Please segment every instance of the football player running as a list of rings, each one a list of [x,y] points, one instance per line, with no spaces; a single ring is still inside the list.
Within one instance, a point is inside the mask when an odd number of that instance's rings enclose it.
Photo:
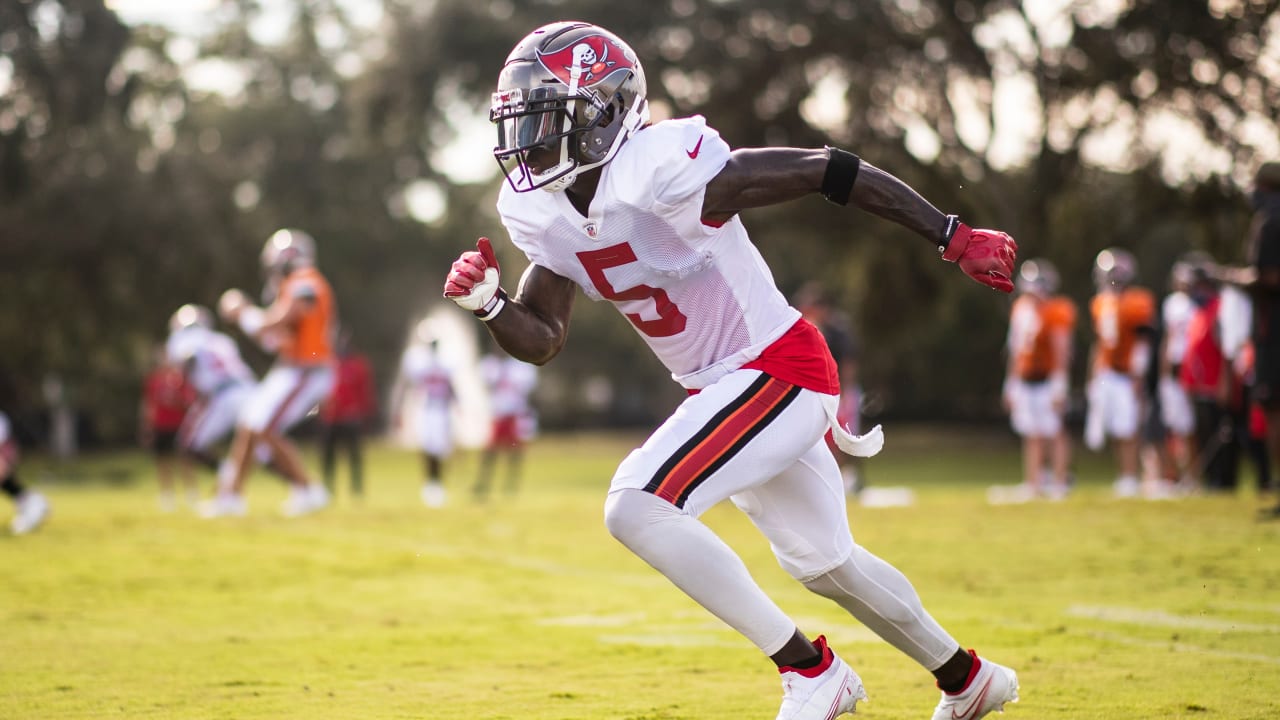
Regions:
[[[819,193],[838,205],[850,204],[914,230],[943,256],[980,283],[1009,293],[1016,246],[1006,233],[973,228],[941,212],[901,181],[844,150],[785,148],[732,149],[699,116],[649,123],[644,72],[633,50],[609,31],[581,22],[559,22],[539,28],[516,44],[500,72],[490,115],[498,130],[497,158],[507,178],[496,207],[512,241],[531,261],[512,297],[501,287],[498,262],[488,238],[454,262],[443,293],[478,316],[504,350],[535,365],[549,362],[564,346],[576,289],[613,303],[690,394],[671,417],[623,461],[613,478],[603,514],[612,535],[709,611],[745,636],[778,666],[785,689],[778,720],[826,720],[852,711],[865,695],[860,677],[819,637],[811,639],[761,590],[737,555],[698,518],[721,500],[731,499],[768,538],[781,566],[811,591],[832,600],[932,673],[943,693],[933,717],[957,720],[979,718],[1018,697],[1014,672],[962,648],[924,609],[914,588],[900,572],[855,543],[850,534],[839,467],[823,441],[830,428],[845,451],[872,456],[884,441],[879,426],[864,436],[851,436],[835,421],[839,391],[836,367],[817,329],[786,302],[738,216],[740,211]]]
[[[214,327],[213,313],[202,305],[186,304],[175,311],[170,320],[170,334],[166,343],[166,353],[169,360],[181,367],[197,395],[196,403],[189,410],[178,433],[177,446],[185,456],[215,472],[219,487],[229,486],[233,478],[234,466],[229,457],[218,458],[215,447],[232,433],[241,410],[257,382],[255,375],[243,359],[234,340]],[[255,449],[257,460],[288,483],[289,479],[282,467],[273,458],[267,445],[259,443]],[[241,498],[228,501],[227,514],[243,514],[245,509]],[[199,509],[217,514],[213,507],[217,500]]]
[[[242,514],[244,482],[254,460],[253,446],[265,442],[292,484],[283,511],[288,516],[300,516],[326,507],[330,497],[323,484],[310,479],[299,452],[285,434],[326,398],[334,385],[334,350],[336,307],[329,283],[315,266],[316,250],[312,237],[297,229],[280,229],[269,238],[260,257],[272,299],[266,309],[252,304],[240,290],[227,290],[219,300],[219,314],[267,349],[277,351],[277,361],[246,401],[239,417],[229,456],[232,466],[227,479],[206,509],[206,516]]]
[[[43,494],[30,489],[17,478],[17,467],[20,456],[17,442],[14,437],[8,416],[0,410],[0,490],[14,502],[15,514],[11,521],[11,530],[14,535],[22,535],[32,532],[46,520],[50,511],[50,504]]]

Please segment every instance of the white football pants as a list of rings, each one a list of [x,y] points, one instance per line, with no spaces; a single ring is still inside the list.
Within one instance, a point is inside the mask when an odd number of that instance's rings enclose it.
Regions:
[[[823,438],[829,422],[820,396],[753,370],[738,370],[686,400],[645,443],[626,458],[615,475],[605,509],[606,526],[615,537],[709,611],[748,638],[768,656],[778,652],[796,632],[796,624],[764,594],[735,553],[696,518],[721,500],[731,498],[767,538],[781,566],[812,591],[834,600],[880,636],[930,670],[942,666],[960,647],[925,611],[915,590],[899,571],[855,544],[848,526],[841,473]]]

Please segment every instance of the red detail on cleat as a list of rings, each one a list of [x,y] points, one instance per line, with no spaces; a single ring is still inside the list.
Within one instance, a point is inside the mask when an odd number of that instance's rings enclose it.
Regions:
[[[962,687],[959,691],[953,693],[947,692],[948,695],[959,695],[963,693],[969,688],[981,667],[981,660],[976,654],[975,650],[969,648],[968,653],[973,658],[973,663],[964,683]]]
[[[811,679],[817,677],[829,669],[834,659],[833,652],[827,647],[825,636],[820,636],[812,642],[822,655],[822,661],[816,666],[809,668],[799,668],[791,666],[780,666],[778,669],[780,673],[792,672]]]

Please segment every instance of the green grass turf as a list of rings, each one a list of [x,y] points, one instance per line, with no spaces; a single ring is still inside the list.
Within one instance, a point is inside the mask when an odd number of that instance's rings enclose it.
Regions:
[[[430,511],[417,500],[417,457],[396,448],[370,447],[368,497],[359,505],[343,494],[321,515],[288,521],[276,513],[285,492],[273,479],[255,475],[250,488],[250,517],[204,522],[188,512],[160,515],[149,464],[137,453],[95,457],[59,469],[36,457],[23,465],[23,475],[41,484],[56,506],[49,524],[33,536],[1,539],[0,718],[364,718],[705,720],[774,717],[781,687],[769,662],[610,538],[601,523],[602,501],[612,470],[638,436],[546,436],[532,448],[522,493],[477,506],[463,492],[475,471],[475,455],[463,454],[450,466],[451,505]],[[1023,699],[1003,716],[1011,719],[1274,718],[1280,713],[1280,523],[1259,523],[1254,511],[1269,499],[1250,493],[1166,502],[1111,500],[1106,456],[1081,456],[1079,488],[1065,503],[991,507],[984,502],[985,486],[1017,478],[1017,448],[1006,436],[890,428],[885,452],[866,466],[873,485],[911,485],[919,499],[912,508],[849,508],[856,538],[911,577],[931,612],[962,642],[1020,671]],[[862,676],[872,699],[859,718],[927,718],[937,697],[930,676],[828,602],[809,594],[778,569],[764,541],[735,509],[721,505],[705,518],[738,551],[769,593],[811,634],[823,633]]]

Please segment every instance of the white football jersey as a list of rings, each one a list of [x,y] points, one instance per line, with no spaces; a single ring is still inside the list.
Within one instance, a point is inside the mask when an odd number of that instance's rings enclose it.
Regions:
[[[242,384],[255,382],[255,376],[243,359],[234,340],[222,333],[199,327],[188,327],[171,334],[166,346],[168,356],[172,362],[184,364],[188,381],[199,395],[207,398],[224,389]]]
[[[1195,305],[1186,292],[1176,291],[1167,295],[1162,304],[1161,312],[1166,344],[1166,360],[1175,365],[1180,364],[1185,356],[1189,323],[1196,309]]]
[[[420,393],[419,397],[428,407],[447,407],[453,397],[452,370],[434,353],[424,346],[416,344],[408,348],[403,356],[401,372],[411,387]]]
[[[532,262],[576,282],[592,300],[609,300],[632,324],[677,381],[689,388],[700,388],[751,361],[795,324],[801,314],[789,305],[737,216],[718,228],[701,221],[704,188],[727,164],[731,148],[698,116],[659,122],[632,135],[604,169],[587,218],[575,210],[564,192],[516,192],[504,183],[498,202],[498,212],[512,240]]]
[[[536,367],[511,357],[501,357],[490,355],[481,360],[480,370],[490,393],[490,409],[494,416],[518,416],[529,412],[529,396],[536,385],[537,373]]]

